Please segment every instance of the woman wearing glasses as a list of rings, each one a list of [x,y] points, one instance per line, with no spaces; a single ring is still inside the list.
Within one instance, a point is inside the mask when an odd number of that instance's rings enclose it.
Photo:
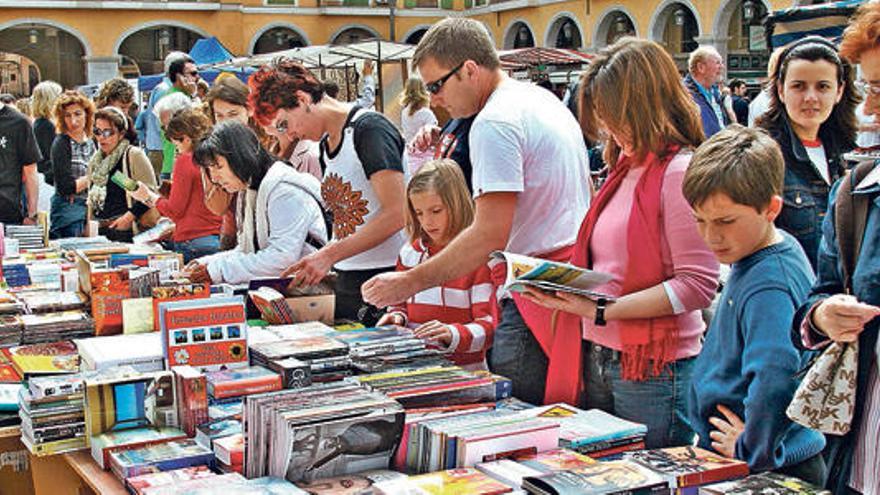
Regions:
[[[822,37],[807,37],[790,45],[782,52],[770,85],[770,105],[768,111],[758,118],[757,125],[767,130],[780,146],[785,160],[784,207],[776,220],[777,225],[799,240],[815,271],[821,236],[821,227],[828,203],[828,197],[831,186],[843,173],[842,154],[854,149],[857,130],[855,108],[859,99],[853,84],[853,72],[851,66],[840,58],[834,45]]]
[[[98,221],[100,234],[113,241],[131,242],[138,220],[151,209],[148,206],[127,196],[126,191],[111,178],[115,172],[121,172],[125,177],[142,182],[153,191],[157,188],[156,178],[152,166],[143,150],[131,145],[125,134],[130,133],[128,120],[120,109],[113,107],[105,107],[96,112],[93,132],[98,144],[98,151],[89,162],[88,171],[89,180],[88,203],[93,219]]]
[[[90,99],[76,91],[69,90],[62,93],[55,103],[53,113],[58,133],[51,146],[50,157],[55,186],[55,194],[52,198],[50,214],[50,238],[56,239],[81,236],[87,213],[85,192],[88,186],[87,167],[97,148],[92,137],[95,108]]]
[[[403,232],[405,196],[403,166],[404,141],[396,128],[384,115],[329,98],[314,75],[297,62],[284,61],[274,67],[264,67],[250,78],[251,93],[249,100],[255,119],[263,125],[272,125],[294,139],[319,140],[325,168],[321,193],[327,207],[334,215],[333,242],[291,265],[285,273],[294,277],[294,285],[313,285],[319,282],[335,267],[338,277],[336,283],[336,318],[356,319],[362,304],[361,285],[374,275],[395,269],[397,256],[405,240]]]
[[[311,175],[299,172],[272,156],[261,146],[255,133],[241,122],[227,121],[216,125],[212,132],[196,149],[193,157],[196,164],[210,170],[212,179],[229,193],[241,193],[236,205],[237,245],[235,249],[200,258],[189,264],[184,271],[189,279],[195,282],[229,283],[238,284],[257,277],[277,277],[288,266],[326,243],[327,235],[320,203],[320,182]]]

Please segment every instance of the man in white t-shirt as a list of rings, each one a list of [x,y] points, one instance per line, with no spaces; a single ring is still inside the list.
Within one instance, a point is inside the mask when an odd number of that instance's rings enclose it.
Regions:
[[[408,271],[382,274],[368,281],[362,289],[365,300],[379,307],[401,302],[420,291],[466,274],[486,263],[491,252],[497,250],[556,259],[565,258],[575,240],[579,226],[588,208],[590,191],[587,153],[579,125],[569,111],[553,94],[538,87],[512,80],[501,70],[497,53],[483,26],[476,20],[448,18],[432,26],[418,45],[413,60],[432,96],[432,106],[444,107],[454,119],[478,114],[469,133],[473,187],[476,209],[475,222],[460,234],[438,255]],[[514,396],[533,402],[543,402],[547,358],[513,300],[506,298],[501,301],[501,319],[495,333],[489,368],[512,379]]]

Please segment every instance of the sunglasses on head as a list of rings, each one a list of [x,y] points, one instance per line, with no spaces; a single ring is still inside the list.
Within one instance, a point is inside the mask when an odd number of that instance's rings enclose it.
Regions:
[[[462,62],[449,72],[445,75],[433,82],[426,84],[427,91],[431,94],[435,94],[439,93],[443,86],[447,81],[450,78],[462,68],[465,62]]]
[[[96,127],[94,128],[93,129],[93,133],[96,137],[100,137],[107,138],[115,134],[117,132],[113,129],[100,129]]]

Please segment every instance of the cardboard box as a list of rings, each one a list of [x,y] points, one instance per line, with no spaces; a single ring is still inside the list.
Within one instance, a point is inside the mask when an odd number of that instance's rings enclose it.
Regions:
[[[292,311],[294,316],[294,321],[297,323],[313,321],[318,321],[332,326],[334,322],[335,302],[335,294],[324,294],[322,295],[289,297],[285,299]]]
[[[105,266],[107,261],[113,254],[144,254],[148,256],[149,265],[175,263],[181,268],[184,266],[183,257],[180,253],[153,250],[139,246],[114,246],[105,248],[80,250],[75,251],[76,263],[79,277],[80,291],[91,295],[92,289],[91,277],[94,272],[113,271]]]

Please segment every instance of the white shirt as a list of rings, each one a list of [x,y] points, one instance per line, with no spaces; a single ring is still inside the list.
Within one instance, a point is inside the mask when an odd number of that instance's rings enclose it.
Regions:
[[[831,182],[826,153],[823,145],[815,146],[808,146],[805,144],[804,146],[808,156],[815,167],[827,184]]]
[[[547,253],[574,243],[579,227],[588,209],[590,197],[587,152],[579,124],[565,106],[551,93],[542,88],[506,78],[495,90],[474,121],[470,133],[470,156],[473,167],[474,198],[493,192],[517,192],[518,198],[506,250],[519,254],[536,255]]]
[[[432,110],[426,106],[410,114],[408,107],[401,110],[401,125],[404,139],[407,144],[412,140],[420,129],[426,125],[437,125],[438,121]]]
[[[770,99],[770,95],[767,90],[763,90],[757,95],[749,105],[748,127],[754,128],[756,119],[765,113],[769,109]]]

